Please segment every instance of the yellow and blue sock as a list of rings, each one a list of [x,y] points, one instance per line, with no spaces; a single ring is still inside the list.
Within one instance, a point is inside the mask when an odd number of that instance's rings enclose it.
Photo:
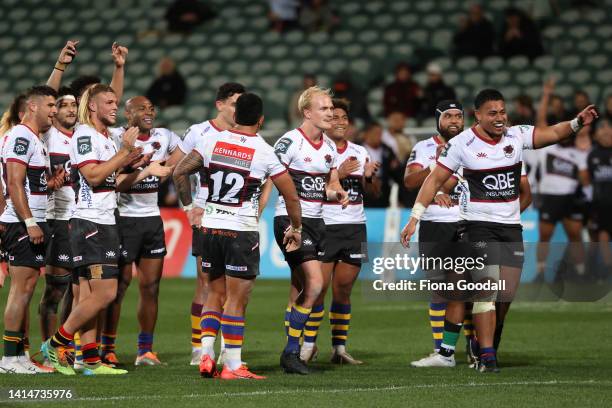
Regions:
[[[295,353],[300,351],[300,338],[307,320],[311,311],[311,308],[307,308],[296,305],[293,305],[289,319],[289,325],[287,343],[284,352],[289,353]]]
[[[75,362],[78,364],[83,364],[83,353],[82,353],[80,337],[79,333],[78,332],[74,334],[74,336],[73,340],[75,351]]]
[[[332,346],[345,346],[348,336],[348,332],[350,324],[351,314],[351,304],[345,304],[332,302],[329,315],[332,339]]]
[[[474,328],[472,318],[472,311],[471,306],[469,307],[466,305],[463,324],[463,332],[466,339],[466,340],[473,336],[474,334]]]
[[[149,352],[152,352],[152,348],[154,336],[153,333],[147,333],[141,332],[138,336],[138,352],[137,350],[138,356],[139,356],[143,355]]]
[[[433,340],[434,346],[434,351],[439,351],[442,342],[444,329],[444,324],[446,308],[446,303],[437,303],[431,302],[429,308],[429,314],[430,324],[432,331]]]
[[[201,340],[201,344],[203,353],[208,355],[212,358],[215,358],[214,348],[214,344],[219,330],[222,324],[221,322],[222,316],[220,312],[210,310],[203,313],[201,323],[201,331],[202,335]]]
[[[231,370],[235,370],[241,367],[242,363],[241,354],[241,350],[244,336],[245,320],[243,316],[232,316],[224,314],[221,317],[221,325],[222,335],[224,339],[225,349],[224,364],[228,365]]]
[[[316,340],[320,326],[324,316],[324,303],[319,305],[314,305],[312,308],[304,327],[304,343],[310,343],[315,344]]]
[[[203,306],[202,304],[194,303],[192,301],[191,308],[191,313],[190,317],[191,321],[191,333],[192,331],[191,339],[191,343],[192,347],[200,347],[201,343],[201,328],[202,310]]]
[[[286,337],[287,335],[288,337],[289,321],[291,313],[291,307],[288,306],[285,311],[284,320],[284,324]]]

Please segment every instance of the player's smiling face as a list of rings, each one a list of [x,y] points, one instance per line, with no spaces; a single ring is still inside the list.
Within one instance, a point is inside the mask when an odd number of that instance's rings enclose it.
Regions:
[[[440,119],[440,131],[445,139],[448,140],[452,138],[462,132],[464,128],[464,122],[463,111],[456,109],[450,109],[445,111],[442,115]]]
[[[75,125],[77,118],[77,104],[75,100],[67,99],[63,99],[58,105],[58,109],[57,113],[55,117],[56,121],[63,127],[67,129],[71,128]]]
[[[126,114],[130,126],[137,126],[141,132],[148,132],[153,128],[156,115],[155,107],[147,97],[138,97],[137,99],[131,100],[129,106],[126,110]]]
[[[317,94],[312,97],[311,105],[310,108],[304,110],[305,118],[311,121],[315,127],[322,131],[327,131],[332,128],[333,122],[333,106],[331,98],[327,95],[323,94]]]
[[[33,102],[35,108],[36,121],[40,132],[46,132],[52,125],[53,119],[57,113],[57,108],[55,104],[55,97],[51,96],[40,96],[35,98]]]
[[[93,102],[94,106],[94,110],[97,115],[98,119],[106,126],[113,126],[116,122],[117,110],[117,99],[116,95],[112,92],[101,92],[95,96]]]
[[[349,125],[349,121],[347,112],[339,108],[335,108],[333,111],[333,117],[332,126],[330,130],[326,132],[329,137],[336,141],[344,139]]]
[[[483,130],[491,136],[498,137],[502,136],[506,129],[508,119],[504,100],[492,100],[484,103],[475,113],[478,121]]]

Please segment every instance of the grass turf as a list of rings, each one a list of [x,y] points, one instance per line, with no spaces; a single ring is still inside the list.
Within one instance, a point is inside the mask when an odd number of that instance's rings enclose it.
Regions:
[[[431,341],[425,302],[378,302],[365,299],[360,289],[355,288],[348,350],[356,357],[367,362],[362,367],[335,366],[328,363],[330,352],[329,324],[326,317],[321,328],[318,343],[320,350],[319,360],[312,366],[318,371],[308,376],[289,376],[282,373],[278,365],[283,343],[283,316],[288,289],[286,281],[257,281],[249,306],[243,358],[255,373],[269,376],[265,381],[224,381],[200,378],[196,367],[189,366],[190,352],[189,309],[195,281],[174,279],[162,281],[159,317],[154,347],[166,367],[133,367],[138,329],[136,318],[137,287],[133,284],[125,300],[117,343],[118,356],[131,372],[127,376],[95,377],[66,377],[59,374],[29,376],[0,375],[0,406],[67,406],[65,401],[25,401],[20,403],[6,400],[8,389],[73,389],[80,404],[98,407],[115,406],[148,407],[155,405],[178,407],[203,405],[243,407],[332,406],[500,406],[522,407],[607,406],[612,399],[612,344],[606,337],[612,332],[611,303],[518,303],[513,306],[505,327],[500,356],[502,370],[500,374],[479,374],[468,368],[463,353],[464,340],[459,343],[458,366],[454,369],[417,369],[409,367],[409,362],[430,352]],[[40,345],[36,309],[43,283],[39,282],[31,309],[31,340],[34,350]],[[4,309],[7,287],[1,291],[0,306]]]

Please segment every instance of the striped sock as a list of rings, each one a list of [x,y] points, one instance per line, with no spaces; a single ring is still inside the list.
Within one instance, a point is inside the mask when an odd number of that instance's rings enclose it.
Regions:
[[[111,352],[115,352],[116,333],[105,333],[107,332],[101,334],[101,350],[103,355]]]
[[[474,335],[474,328],[472,318],[472,304],[470,303],[471,304],[466,304],[463,326],[463,332],[466,339],[469,338]]]
[[[444,327],[444,323],[446,308],[446,303],[435,303],[430,303],[429,312],[430,326],[431,326],[434,345],[434,351],[439,351],[443,336]]]
[[[300,348],[299,342],[306,322],[310,313],[311,309],[295,305],[292,308],[289,320],[289,325],[287,343],[284,351],[287,353],[294,353],[299,352]]]
[[[287,335],[288,337],[289,321],[291,313],[291,307],[287,307],[285,311],[284,324],[286,337]]]
[[[23,332],[20,332],[5,330],[3,335],[4,349],[4,356],[9,357],[15,357],[19,355],[19,346],[22,341],[24,334]]]
[[[221,329],[225,344],[225,353],[224,362],[228,365],[231,370],[236,370],[242,366],[241,351],[243,341],[245,325],[245,320],[243,316],[231,316],[223,314],[221,318]]]
[[[191,343],[192,347],[200,347],[201,343],[201,319],[203,304],[193,303],[191,305],[191,329],[192,333],[191,338]]]
[[[50,341],[50,346],[55,347],[63,346],[67,347],[74,338],[74,334],[69,333],[65,330],[63,324],[51,338]]]
[[[82,346],[83,361],[86,365],[91,366],[95,366],[101,362],[97,344],[95,343],[89,343]]]
[[[491,361],[492,360],[496,360],[496,353],[495,348],[491,347],[487,347],[485,348],[481,348],[480,351],[480,358],[483,360]]]
[[[145,333],[141,332],[138,336],[138,356],[140,356],[152,351],[153,340],[154,336],[153,333]]]
[[[81,347],[80,335],[78,332],[74,334],[74,338],[75,356],[75,362],[78,364],[83,364],[83,355]]]
[[[314,305],[312,308],[304,327],[304,345],[308,343],[315,344],[316,340],[321,323],[324,316],[324,304],[319,305]]]
[[[443,340],[440,346],[439,352],[442,356],[449,357],[454,354],[456,345],[458,340],[462,325],[461,323],[457,324],[451,322],[445,319],[444,324]]]
[[[351,316],[351,304],[344,304],[332,302],[329,315],[332,339],[332,346],[345,346],[347,339]]]
[[[202,315],[201,326],[201,345],[203,354],[208,354],[213,360],[215,356],[214,349],[214,343],[221,325],[221,320],[222,316],[220,312],[212,311],[207,311]]]

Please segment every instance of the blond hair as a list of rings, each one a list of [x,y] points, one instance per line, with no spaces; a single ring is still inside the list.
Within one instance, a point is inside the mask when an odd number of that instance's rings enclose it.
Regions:
[[[298,102],[298,108],[299,112],[303,115],[305,110],[311,107],[312,100],[315,95],[323,95],[327,96],[331,98],[333,95],[331,89],[327,88],[322,88],[318,86],[312,86],[304,91],[299,97]]]
[[[95,127],[91,119],[91,113],[88,105],[91,99],[97,95],[101,93],[110,92],[115,93],[113,89],[110,86],[98,83],[91,86],[85,91],[81,97],[79,102],[78,113],[78,119],[79,123],[88,125],[92,127]]]
[[[9,130],[20,122],[19,114],[25,111],[26,99],[25,94],[18,94],[13,100],[9,106],[3,114],[0,120],[0,136],[5,135]]]

